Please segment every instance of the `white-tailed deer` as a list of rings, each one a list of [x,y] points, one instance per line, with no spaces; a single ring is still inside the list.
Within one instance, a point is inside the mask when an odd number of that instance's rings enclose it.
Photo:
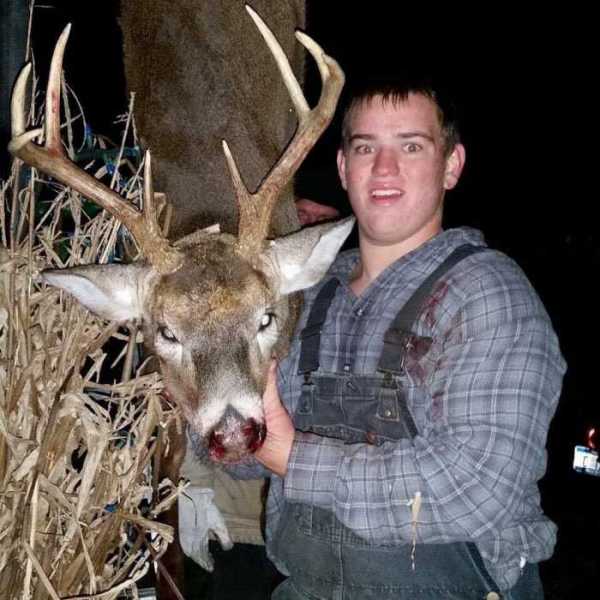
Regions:
[[[312,39],[298,31],[297,38],[316,60],[324,86],[317,106],[310,110],[279,44],[255,12],[247,8],[273,54],[297,112],[299,123],[295,137],[255,193],[247,192],[225,141],[223,145],[237,197],[240,217],[237,236],[199,231],[172,244],[162,235],[158,225],[152,186],[150,154],[145,157],[145,187],[142,211],[68,160],[60,139],[60,86],[63,56],[69,32],[68,26],[60,37],[53,56],[47,92],[43,147],[33,142],[43,131],[26,131],[25,90],[30,67],[24,69],[15,86],[12,104],[12,140],[8,148],[15,156],[81,193],[117,217],[128,229],[140,247],[143,259],[128,265],[95,265],[43,272],[43,280],[76,296],[84,306],[105,318],[118,321],[140,320],[147,348],[158,358],[167,393],[179,404],[192,429],[206,442],[211,459],[222,462],[237,462],[260,446],[265,433],[261,402],[268,362],[289,334],[291,322],[286,296],[319,281],[352,227],[352,220],[322,225],[271,241],[266,240],[270,218],[279,194],[330,121],[344,81],[342,70]]]
[[[323,84],[318,106],[310,110],[284,54],[271,32],[253,10],[248,9],[277,63],[298,115],[298,128],[290,144],[254,194],[246,190],[226,143],[222,143],[237,197],[239,220],[237,236],[201,230],[172,243],[162,235],[158,222],[152,183],[150,154],[146,154],[142,211],[72,163],[65,154],[60,137],[60,109],[62,60],[69,32],[68,27],[59,38],[52,61],[47,93],[44,131],[26,131],[25,91],[30,69],[26,66],[15,85],[12,104],[12,140],[8,149],[18,158],[81,193],[117,217],[135,238],[143,258],[131,264],[92,265],[43,272],[43,280],[76,296],[83,305],[100,316],[114,321],[140,321],[146,347],[158,360],[168,395],[179,404],[196,438],[201,439],[210,458],[218,462],[229,463],[242,460],[259,447],[265,436],[262,399],[270,357],[284,353],[295,322],[296,312],[290,309],[287,296],[319,281],[352,227],[352,219],[321,225],[273,240],[267,240],[270,219],[279,196],[332,118],[344,79],[341,69],[311,38],[299,32],[295,35],[316,60]],[[176,474],[185,449],[181,438],[169,475]],[[44,138],[43,147],[32,141],[42,133]],[[195,190],[198,204],[202,202],[202,190]]]

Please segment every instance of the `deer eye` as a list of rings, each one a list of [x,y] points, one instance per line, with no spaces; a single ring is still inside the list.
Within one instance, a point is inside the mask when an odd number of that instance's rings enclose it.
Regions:
[[[160,326],[158,329],[159,334],[167,341],[171,343],[177,343],[178,341],[176,337],[173,333],[168,327],[164,326]]]
[[[262,316],[260,324],[259,331],[262,331],[268,328],[272,323],[275,317],[276,316],[272,313],[268,312]]]

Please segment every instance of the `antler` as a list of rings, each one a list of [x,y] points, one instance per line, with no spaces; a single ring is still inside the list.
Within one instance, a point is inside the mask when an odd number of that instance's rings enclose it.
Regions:
[[[246,9],[254,21],[273,55],[295,108],[299,121],[296,133],[283,154],[261,184],[255,193],[251,194],[244,185],[237,167],[226,142],[223,140],[223,147],[233,182],[239,209],[238,247],[242,255],[251,255],[260,251],[267,236],[272,213],[281,191],[289,182],[310,150],[333,118],[337,102],[344,83],[344,74],[337,62],[326,54],[316,42],[302,32],[296,32],[296,37],[311,54],[317,63],[322,81],[322,89],[318,105],[310,109],[290,66],[288,59],[271,31],[253,9],[246,4]]]
[[[151,161],[149,151],[145,157],[145,180],[143,206],[142,213],[115,192],[69,160],[63,148],[60,136],[60,120],[61,74],[64,53],[71,26],[67,25],[58,40],[52,58],[46,96],[45,118],[45,143],[42,147],[32,141],[44,132],[41,128],[26,132],[25,94],[31,68],[29,63],[23,68],[16,82],[11,102],[12,136],[8,149],[15,157],[47,174],[92,200],[122,222],[138,243],[143,254],[157,270],[164,273],[174,271],[181,264],[182,256],[160,233],[154,202],[151,175]]]

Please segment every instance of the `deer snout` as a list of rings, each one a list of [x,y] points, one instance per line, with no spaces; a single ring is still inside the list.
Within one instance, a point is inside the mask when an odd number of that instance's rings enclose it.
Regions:
[[[233,463],[238,462],[254,452],[261,447],[266,435],[266,428],[264,423],[259,422],[253,418],[243,418],[235,409],[229,408],[208,436],[208,447],[210,458],[216,462],[227,463]]]

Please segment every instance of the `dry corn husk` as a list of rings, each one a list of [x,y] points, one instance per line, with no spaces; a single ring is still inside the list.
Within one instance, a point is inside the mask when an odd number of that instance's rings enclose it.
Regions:
[[[173,536],[172,528],[154,521],[153,507],[168,508],[165,497],[175,500],[177,489],[171,481],[162,481],[159,490],[152,490],[151,462],[157,445],[169,446],[164,432],[179,416],[161,397],[162,383],[157,373],[129,373],[136,332],[134,327],[125,331],[94,316],[66,294],[40,283],[38,273],[43,269],[106,261],[115,254],[118,224],[103,212],[88,217],[78,195],[57,185],[40,184],[35,172],[15,162],[10,179],[2,184],[0,216],[1,241],[0,250],[0,598],[38,599],[83,597],[113,599],[134,584],[150,568],[150,543],[154,554],[162,555]],[[108,383],[100,374],[110,361],[105,347],[109,340],[125,367],[116,381]],[[68,221],[73,232],[67,236],[61,228]],[[44,194],[46,203],[36,198],[37,191]]]

